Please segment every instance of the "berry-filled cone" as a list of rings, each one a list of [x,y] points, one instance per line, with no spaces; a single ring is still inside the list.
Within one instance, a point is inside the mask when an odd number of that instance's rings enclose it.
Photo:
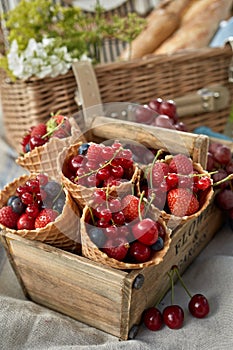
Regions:
[[[60,213],[50,209],[46,210],[46,215],[43,219],[43,221],[35,220],[34,218],[34,224],[33,228],[30,228],[30,220],[27,219],[25,224],[24,217],[28,215],[24,212],[20,214],[22,221],[19,225],[19,221],[13,223],[17,218],[13,217],[12,211],[6,213],[1,211],[10,208],[8,202],[10,197],[17,195],[17,188],[23,187],[27,181],[36,177],[36,174],[31,174],[29,175],[23,175],[6,185],[0,192],[0,212],[2,223],[5,219],[7,221],[0,224],[1,229],[6,232],[15,234],[28,239],[42,242],[68,251],[72,251],[79,254],[81,252],[80,235],[80,212],[76,204],[66,189],[63,188],[65,199],[62,207]],[[18,225],[26,228],[18,229]],[[37,226],[35,229],[35,221],[37,221]],[[48,223],[43,222],[46,219]],[[24,198],[28,200],[31,198]],[[39,215],[41,219],[41,215]]]
[[[46,172],[50,176],[56,178],[58,174],[57,167],[57,160],[58,156],[65,146],[66,147],[75,142],[80,141],[85,142],[85,138],[75,120],[70,116],[69,120],[71,128],[70,132],[70,136],[65,137],[61,138],[57,137],[51,137],[47,142],[40,146],[34,148],[30,151],[21,155],[16,159],[16,163],[25,169],[32,173]]]
[[[169,228],[174,229],[188,221],[195,219],[204,211],[210,202],[214,194],[212,177],[199,163],[193,162],[191,158],[180,154],[174,156],[170,155],[166,155],[164,159],[156,161],[155,164],[150,164],[141,170],[147,175],[148,187],[146,190],[148,200],[151,200],[153,204],[161,210],[161,214]],[[153,165],[153,170],[151,173],[151,168]],[[139,187],[141,192],[143,188]],[[152,200],[152,196],[154,196],[154,200]]]
[[[127,232],[125,241],[120,235],[114,238],[114,246],[112,247],[107,244],[107,249],[111,249],[115,250],[116,256],[111,258],[107,253],[105,243],[102,249],[97,246],[89,236],[91,230],[96,227],[86,223],[89,221],[90,213],[90,208],[85,205],[81,218],[81,237],[82,255],[91,260],[111,267],[117,269],[125,270],[140,269],[149,266],[160,264],[163,260],[169,249],[171,240],[170,235],[171,235],[171,231],[166,225],[163,219],[161,218],[160,213],[155,207],[151,206],[151,207],[146,218],[155,221],[159,225],[160,229],[163,233],[163,243],[162,247],[152,249],[148,259],[143,262],[133,262],[130,257],[129,259],[127,253],[124,259],[125,249],[129,252],[137,243],[138,247],[135,248],[135,252],[140,254],[141,247],[150,249],[150,247],[138,241],[135,237],[130,239]],[[160,244],[160,239],[157,239],[156,244]],[[124,224],[121,228],[124,233]],[[119,241],[119,247],[116,245]],[[110,233],[111,229],[107,228]]]
[[[137,185],[140,177],[140,170],[136,163],[132,162],[132,166],[124,170],[127,174],[127,178],[121,178],[122,182],[114,182],[105,186],[104,181],[100,182],[103,184],[102,186],[100,183],[98,187],[95,181],[88,186],[80,182],[74,180],[75,175],[70,171],[71,165],[71,160],[81,153],[83,149],[87,146],[97,145],[92,142],[86,143],[78,142],[63,150],[60,154],[58,158],[58,166],[57,166],[60,176],[61,181],[66,188],[70,193],[80,208],[83,209],[92,200],[93,192],[98,188],[108,189],[109,193],[116,193],[119,195],[122,193],[132,193]],[[86,161],[86,172],[93,171],[88,167]],[[117,166],[113,168],[119,169],[120,167]],[[93,173],[96,174],[97,173],[94,169]],[[80,163],[85,163],[86,160]],[[104,167],[103,166],[104,170],[108,167]],[[101,176],[104,176],[102,172]],[[83,178],[86,176],[80,176]]]

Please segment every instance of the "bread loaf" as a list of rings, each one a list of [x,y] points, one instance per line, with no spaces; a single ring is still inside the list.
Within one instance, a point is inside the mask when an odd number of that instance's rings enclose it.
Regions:
[[[170,37],[155,50],[154,54],[171,54],[179,50],[190,49],[199,49],[207,46],[212,38],[222,20],[226,19],[230,16],[233,3],[233,0],[195,0],[183,14],[180,26]]]
[[[183,11],[187,5],[191,0],[167,0],[161,2],[159,6],[154,9],[147,18],[147,26],[132,43],[131,52],[130,58],[140,58],[148,54],[152,53],[179,27]],[[122,53],[120,58],[124,60],[129,59],[129,48]]]

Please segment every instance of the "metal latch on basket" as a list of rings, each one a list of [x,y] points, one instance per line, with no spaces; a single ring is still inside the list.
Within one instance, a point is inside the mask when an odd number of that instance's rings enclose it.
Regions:
[[[205,87],[201,89],[196,92],[185,95],[174,99],[176,103],[177,107],[178,114],[181,116],[185,116],[192,115],[209,112],[214,112],[219,111],[225,108],[229,105],[229,101],[230,95],[228,88],[220,85],[212,85],[214,86]]]

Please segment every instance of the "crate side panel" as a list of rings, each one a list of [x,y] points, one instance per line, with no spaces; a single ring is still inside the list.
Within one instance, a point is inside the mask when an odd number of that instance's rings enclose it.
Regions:
[[[54,254],[54,251],[44,250],[32,245],[25,245],[23,241],[10,239],[8,243],[10,252],[13,258],[16,269],[31,300],[67,315],[87,324],[119,337],[121,336],[121,327],[122,295],[124,294],[125,303],[130,303],[126,300],[131,296],[128,292],[123,290],[125,274],[124,272],[111,269],[107,269],[99,264],[91,264],[85,263],[85,258],[83,261],[74,259],[65,254]]]

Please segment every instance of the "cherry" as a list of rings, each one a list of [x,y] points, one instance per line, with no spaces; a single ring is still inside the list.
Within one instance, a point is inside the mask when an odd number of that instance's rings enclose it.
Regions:
[[[168,100],[166,101],[162,101],[161,105],[160,103],[159,112],[160,114],[164,114],[168,116],[172,119],[175,119],[176,115],[176,105],[174,101],[172,100]]]
[[[93,200],[95,204],[100,204],[106,201],[106,192],[102,189],[96,189],[93,193]]]
[[[168,189],[168,190],[174,188],[178,185],[179,177],[177,173],[169,173],[166,178],[166,182]]]
[[[211,180],[210,178],[206,176],[201,176],[203,177],[200,177],[196,184],[197,188],[203,191],[207,189],[211,186]]]
[[[145,311],[143,317],[143,321],[145,325],[149,330],[153,331],[157,331],[161,329],[163,324],[163,318],[161,313],[159,309],[155,307],[151,307],[146,310]]]
[[[116,178],[118,178],[118,179],[123,177],[124,171],[123,167],[120,165],[116,165],[118,166],[113,166],[111,169],[111,175]]]
[[[156,223],[156,222],[149,218],[144,218],[146,219],[141,220],[135,224],[132,228],[132,232],[135,238],[136,239],[140,242],[146,245],[151,245],[155,243],[157,241],[158,237],[158,229]]]
[[[31,230],[35,229],[35,220],[34,218],[30,218],[26,213],[23,213],[19,218],[17,224],[17,229],[20,230],[24,229],[29,230]]]
[[[169,328],[174,329],[178,329],[182,327],[183,326],[184,318],[184,312],[182,308],[178,305],[168,305],[163,311],[163,320],[164,322]]]
[[[149,260],[151,255],[151,249],[149,246],[142,243],[138,241],[134,241],[130,246],[129,250],[129,254],[130,256],[133,260],[138,262],[141,263],[145,262]]]
[[[209,304],[207,299],[204,295],[200,294],[196,294],[194,295],[193,295],[189,302],[188,307],[190,312],[194,317],[199,318],[203,318],[208,315],[209,311],[210,311]]]

